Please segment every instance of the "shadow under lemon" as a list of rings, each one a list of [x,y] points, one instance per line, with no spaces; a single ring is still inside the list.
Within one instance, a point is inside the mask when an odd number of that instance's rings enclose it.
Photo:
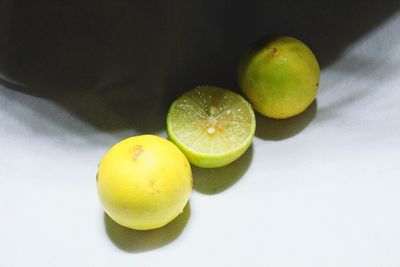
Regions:
[[[249,167],[252,160],[253,154],[253,144],[247,150],[240,158],[228,165],[223,167],[207,169],[208,168],[200,168],[192,165],[192,171],[194,183],[193,189],[201,193],[210,195],[219,193],[225,191],[239,181],[239,180],[246,172]]]
[[[297,134],[306,128],[311,122],[315,118],[317,110],[317,100],[314,100],[310,106],[303,112],[293,117],[286,119],[274,119],[266,117],[256,112],[256,131],[255,136],[262,139],[267,140],[281,140],[289,138]]]
[[[153,250],[167,245],[176,239],[183,231],[191,215],[190,203],[188,202],[181,214],[170,223],[160,228],[152,230],[134,230],[120,225],[114,221],[104,212],[104,223],[106,232],[112,242],[120,249],[127,252],[138,253]]]

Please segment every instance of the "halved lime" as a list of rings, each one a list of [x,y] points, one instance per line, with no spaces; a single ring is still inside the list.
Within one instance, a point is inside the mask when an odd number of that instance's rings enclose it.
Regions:
[[[229,90],[211,86],[201,86],[190,90],[174,101],[169,110],[167,117],[167,129],[169,137],[183,152],[191,163],[199,167],[207,168],[222,167],[232,162],[241,156],[251,144],[255,131],[255,117],[254,112],[250,104],[241,96]]]

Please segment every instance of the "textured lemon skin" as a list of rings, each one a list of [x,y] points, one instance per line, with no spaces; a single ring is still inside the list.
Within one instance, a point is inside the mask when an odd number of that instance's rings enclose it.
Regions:
[[[98,194],[105,211],[112,219],[121,225],[132,229],[141,230],[155,229],[164,226],[178,216],[183,210],[189,199],[192,188],[192,177],[190,165],[183,153],[171,142],[163,138],[152,135],[141,135],[125,139],[113,146],[100,161],[96,178]]]
[[[278,119],[282,119],[294,116],[304,111],[313,101],[317,94],[320,76],[320,68],[316,58],[307,45],[300,41],[291,37],[284,36],[264,39],[257,42],[244,54],[239,65],[238,77],[239,85],[243,93],[251,103],[254,109],[265,116]]]

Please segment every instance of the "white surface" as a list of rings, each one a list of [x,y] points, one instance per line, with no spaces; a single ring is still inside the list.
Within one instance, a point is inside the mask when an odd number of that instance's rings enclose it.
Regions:
[[[196,186],[190,201],[190,212],[165,228],[150,232],[137,232],[124,229],[105,218],[96,194],[95,177],[98,160],[112,144],[123,138],[137,133],[133,129],[109,132],[98,129],[57,103],[0,86],[0,215],[0,266],[308,266],[400,266],[400,103],[400,15],[397,14],[350,45],[336,61],[323,69],[315,116],[312,108],[299,118],[280,123],[258,117],[258,131],[251,150],[238,162],[222,170],[209,171],[194,170]],[[99,115],[108,110],[99,106]],[[83,101],[97,101],[94,96]],[[162,128],[157,134],[166,136]],[[159,113],[163,111],[145,111]]]

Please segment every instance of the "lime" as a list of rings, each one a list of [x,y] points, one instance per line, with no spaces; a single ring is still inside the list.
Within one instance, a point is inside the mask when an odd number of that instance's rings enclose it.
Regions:
[[[319,84],[320,70],[318,63],[312,51],[302,42],[293,37],[279,37],[267,38],[257,42],[243,55],[239,68],[239,85],[243,93],[252,104],[255,110],[268,117],[280,119],[287,118],[298,114],[302,112],[312,103],[316,96]]]
[[[205,168],[222,167],[232,162],[241,156],[251,144],[255,131],[255,117],[254,112],[250,104],[241,96],[229,90],[211,86],[201,86],[190,90],[174,101],[169,110],[167,117],[167,129],[169,137],[183,152],[192,164]]]
[[[144,230],[162,227],[178,216],[183,210],[189,198],[192,188],[192,177],[190,165],[183,153],[171,142],[163,138],[152,135],[140,135],[123,140],[112,147],[105,155],[100,162],[96,178],[99,197],[106,213],[116,222],[126,227],[138,230]]]

